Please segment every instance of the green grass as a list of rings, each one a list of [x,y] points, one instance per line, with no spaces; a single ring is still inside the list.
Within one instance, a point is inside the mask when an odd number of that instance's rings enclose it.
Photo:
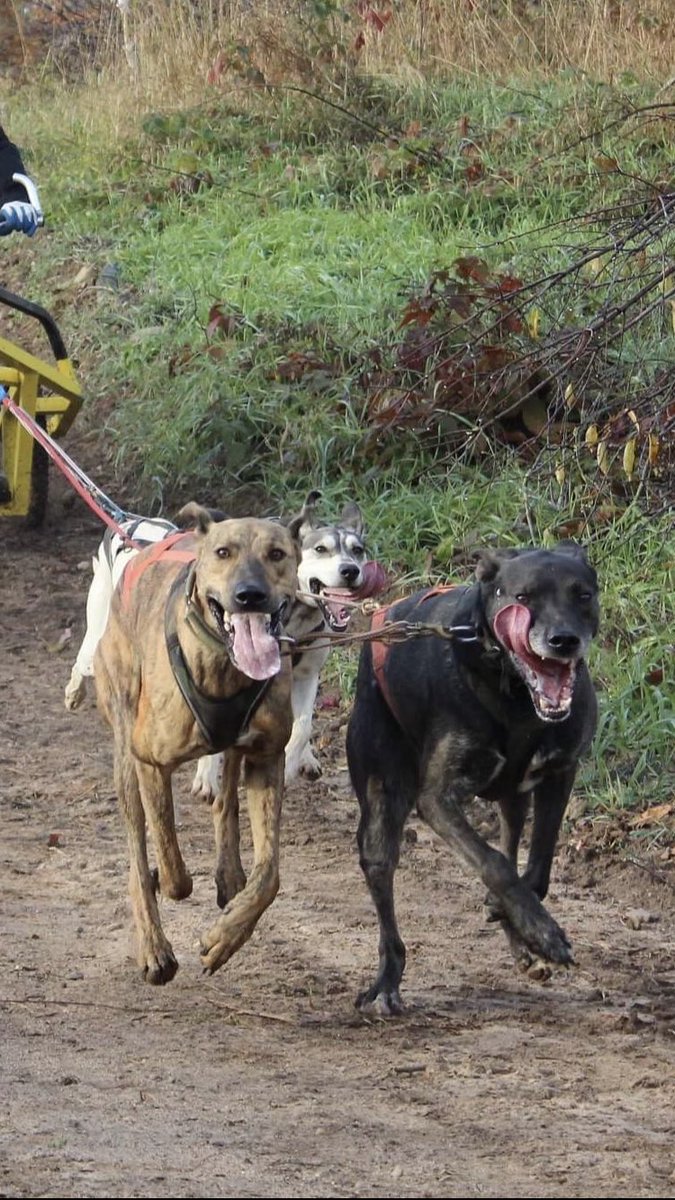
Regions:
[[[14,96],[10,128],[30,149],[51,224],[30,277],[35,298],[53,303],[56,283],[73,277],[80,263],[119,264],[120,289],[59,293],[62,328],[82,365],[90,401],[78,422],[102,428],[102,444],[117,464],[120,495],[130,506],[169,510],[191,495],[228,507],[251,503],[257,511],[291,512],[312,486],[324,490],[326,512],[355,496],[365,510],[372,548],[407,590],[430,579],[468,576],[471,550],[479,544],[553,543],[565,523],[590,514],[598,503],[598,483],[626,492],[625,481],[600,481],[592,459],[574,451],[564,489],[555,482],[556,447],[530,466],[513,451],[490,451],[473,463],[434,453],[415,430],[373,440],[364,420],[365,395],[358,378],[366,350],[398,340],[405,296],[460,255],[479,254],[494,268],[528,279],[565,264],[594,234],[572,219],[632,195],[632,175],[658,181],[670,170],[673,114],[650,122],[628,114],[654,97],[630,77],[611,88],[570,72],[531,87],[449,82],[412,88],[371,79],[347,102],[364,121],[292,94],[259,97],[244,110],[214,99],[202,108],[147,114],[118,136],[94,107],[57,91],[32,91],[30,121]],[[673,794],[672,632],[675,553],[669,517],[645,519],[629,488],[617,505],[618,519],[588,526],[602,585],[604,626],[591,663],[600,688],[601,719],[594,749],[578,783],[594,812],[645,805]],[[673,334],[659,317],[622,347],[626,402],[648,359],[672,360]],[[587,320],[618,284],[566,295],[577,319]],[[178,173],[209,172],[213,183],[192,195],[179,195],[168,186]],[[206,337],[209,310],[218,302],[237,318],[227,337]],[[310,353],[329,363],[290,379],[283,369],[289,355]],[[331,668],[347,690],[353,677],[354,655],[347,655]],[[616,159],[625,175],[603,170],[603,159]]]

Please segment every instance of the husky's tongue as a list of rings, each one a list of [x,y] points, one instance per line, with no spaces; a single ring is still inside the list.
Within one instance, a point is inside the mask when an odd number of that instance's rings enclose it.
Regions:
[[[230,617],[233,633],[233,642],[231,655],[236,666],[242,673],[254,680],[266,679],[278,673],[280,669],[280,655],[278,642],[269,632],[270,615],[262,613],[232,613]]]
[[[498,611],[493,621],[495,635],[504,647],[518,662],[531,689],[536,707],[544,714],[552,714],[567,711],[571,700],[571,687],[574,674],[572,664],[558,659],[542,658],[531,650],[529,639],[529,632],[531,625],[531,613],[523,604],[511,604]]]

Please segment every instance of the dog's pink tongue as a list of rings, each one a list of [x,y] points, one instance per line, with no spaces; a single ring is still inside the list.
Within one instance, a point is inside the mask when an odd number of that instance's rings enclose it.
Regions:
[[[266,679],[278,673],[280,669],[280,654],[278,642],[268,631],[269,619],[268,614],[252,613],[235,613],[230,616],[233,632],[232,657],[238,669],[250,678],[256,680]]]
[[[514,604],[500,609],[493,620],[493,628],[497,637],[505,648],[527,664],[536,676],[539,691],[552,707],[558,707],[561,702],[565,687],[570,681],[572,672],[569,664],[563,661],[554,659],[542,659],[532,651],[529,641],[529,632],[532,620],[530,611],[524,605]]]
[[[528,636],[531,623],[531,614],[528,608],[520,604],[513,604],[504,607],[498,611],[493,621],[493,627],[495,634],[505,648],[519,657],[529,659],[532,653],[529,644]]]

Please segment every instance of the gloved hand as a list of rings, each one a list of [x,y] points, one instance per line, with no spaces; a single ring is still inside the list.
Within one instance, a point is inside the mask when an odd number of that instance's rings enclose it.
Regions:
[[[33,236],[37,230],[45,222],[36,186],[27,176],[16,172],[13,176],[13,181],[23,187],[27,196],[27,201],[15,200],[9,201],[0,207],[0,237],[16,231],[24,233],[28,236]]]

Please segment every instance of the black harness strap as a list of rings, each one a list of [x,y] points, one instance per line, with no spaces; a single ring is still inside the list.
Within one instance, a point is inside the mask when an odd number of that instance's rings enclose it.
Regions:
[[[319,624],[308,632],[308,634],[302,636],[311,636],[323,632],[326,628],[326,624],[323,618]],[[292,654],[291,661],[293,667],[297,666],[302,658],[303,655],[306,651],[302,649]],[[326,630],[327,636],[328,636],[330,630]]]
[[[232,746],[245,731],[271,685],[272,678],[257,681],[226,698],[215,699],[204,694],[196,685],[184,656],[178,637],[176,619],[176,596],[184,587],[189,570],[188,565],[177,577],[172,586],[165,609],[165,636],[168,655],[174,677],[184,699],[211,753],[220,752]]]

